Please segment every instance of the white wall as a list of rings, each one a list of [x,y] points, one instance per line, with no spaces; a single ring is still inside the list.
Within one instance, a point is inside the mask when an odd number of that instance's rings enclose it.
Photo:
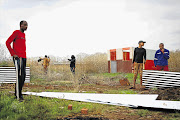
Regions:
[[[116,48],[116,60],[122,60],[123,58],[123,53],[122,48],[118,48],[117,50]]]
[[[110,60],[110,50],[108,50],[107,53],[107,58],[109,62]]]
[[[133,59],[134,53],[134,47],[130,47],[130,59]]]
[[[154,55],[155,57],[156,50],[146,49],[146,59],[149,60],[154,60]]]

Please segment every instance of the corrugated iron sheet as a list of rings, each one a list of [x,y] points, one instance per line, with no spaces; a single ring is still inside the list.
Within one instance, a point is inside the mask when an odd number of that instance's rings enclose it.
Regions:
[[[22,94],[30,95],[34,95],[38,96],[56,98],[70,100],[86,102],[98,103],[103,104],[115,105],[120,106],[135,107],[139,107],[139,106],[143,107],[160,108],[167,109],[171,109],[180,110],[180,101],[174,101],[156,100],[158,96],[159,95],[141,94],[104,94],[86,93],[70,93],[52,92],[43,92],[39,93],[31,92],[26,92]]]

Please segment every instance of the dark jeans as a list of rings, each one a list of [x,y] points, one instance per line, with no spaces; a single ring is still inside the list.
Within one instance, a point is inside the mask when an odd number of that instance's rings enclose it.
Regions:
[[[75,67],[70,67],[71,72],[74,74],[75,74]]]
[[[19,98],[22,98],[22,88],[24,84],[26,76],[26,58],[21,58],[17,59],[18,74],[19,88]],[[16,95],[16,83],[15,85],[15,97]],[[13,57],[13,61],[15,65],[15,61]]]

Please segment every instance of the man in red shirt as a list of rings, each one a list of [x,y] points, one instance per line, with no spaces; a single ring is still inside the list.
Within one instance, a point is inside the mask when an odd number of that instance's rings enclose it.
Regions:
[[[22,87],[23,87],[26,75],[26,42],[25,35],[24,31],[26,31],[28,25],[26,21],[21,21],[20,24],[20,30],[15,30],[11,36],[7,39],[6,44],[7,47],[11,55],[12,57],[13,55],[13,62],[15,58],[16,60],[17,58],[18,69],[18,73],[19,89],[19,99],[22,100],[23,100],[22,91]],[[16,93],[16,87],[15,90],[15,95],[17,98]],[[11,47],[11,43],[13,43],[13,47]]]

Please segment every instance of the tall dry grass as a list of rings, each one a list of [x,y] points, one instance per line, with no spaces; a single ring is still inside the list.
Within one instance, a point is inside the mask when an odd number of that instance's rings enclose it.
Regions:
[[[175,50],[177,51],[171,51],[170,53],[169,66],[170,71],[176,72],[180,72],[180,50]]]
[[[82,58],[81,56],[81,59],[77,58],[76,67],[76,71],[75,75],[71,73],[69,64],[54,64],[54,62],[52,60],[49,67],[48,68],[48,72],[46,75],[43,70],[42,62],[38,63],[37,60],[29,60],[28,63],[30,65],[31,69],[31,75],[32,83],[34,79],[35,80],[34,82],[38,79],[43,79],[45,84],[62,84],[62,82],[66,84],[71,84],[74,86],[74,90],[77,91],[79,91],[79,86],[85,81],[88,83],[92,83],[88,81],[87,77],[89,73],[103,73],[107,72],[107,55],[104,53],[95,53],[97,54],[89,55],[88,55]]]
[[[85,57],[80,64],[82,67],[81,69],[86,73],[107,73],[108,71],[107,67],[108,69],[107,54],[105,53],[95,53],[97,54],[90,55]]]

